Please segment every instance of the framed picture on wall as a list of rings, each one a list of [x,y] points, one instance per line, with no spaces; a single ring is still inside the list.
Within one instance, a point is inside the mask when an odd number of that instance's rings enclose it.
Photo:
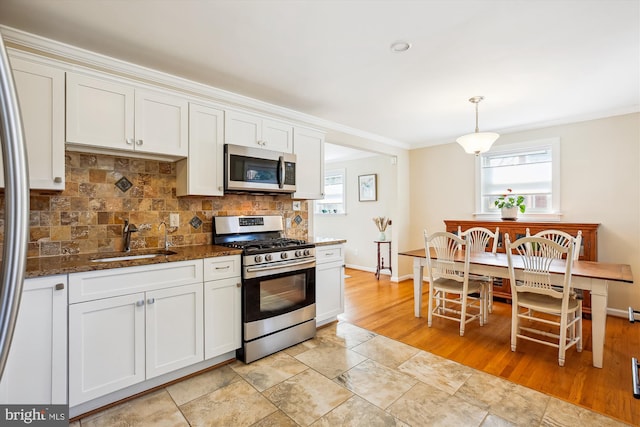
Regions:
[[[369,174],[367,175],[361,175],[358,177],[359,201],[377,201],[377,174]]]

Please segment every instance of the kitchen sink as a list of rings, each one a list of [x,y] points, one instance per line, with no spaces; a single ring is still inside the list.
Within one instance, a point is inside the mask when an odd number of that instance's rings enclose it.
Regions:
[[[123,261],[144,259],[153,258],[160,256],[174,255],[176,252],[168,250],[162,250],[160,251],[152,252],[143,254],[139,254],[118,256],[111,256],[100,258],[92,259],[91,262],[114,262]]]

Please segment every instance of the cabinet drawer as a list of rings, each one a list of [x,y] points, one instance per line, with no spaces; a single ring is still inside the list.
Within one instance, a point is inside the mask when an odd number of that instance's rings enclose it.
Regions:
[[[209,281],[241,276],[241,258],[238,254],[233,256],[228,256],[208,258],[204,260],[204,281]]]
[[[342,245],[332,246],[316,247],[316,263],[320,264],[344,259],[343,258],[343,253],[344,249]]]
[[[69,275],[69,304],[86,301],[169,287],[202,282],[203,278],[202,260],[185,261],[141,266],[119,268],[79,273],[73,273]]]

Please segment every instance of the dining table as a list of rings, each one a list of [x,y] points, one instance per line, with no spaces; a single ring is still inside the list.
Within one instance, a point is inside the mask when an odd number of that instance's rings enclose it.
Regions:
[[[603,361],[607,312],[608,290],[609,282],[634,283],[630,265],[604,262],[573,260],[571,284],[574,289],[588,290],[591,295],[592,354],[594,367],[603,368]],[[498,253],[485,252],[470,254],[470,260],[469,273],[497,278],[509,279],[508,258],[506,253]],[[424,266],[426,265],[426,252],[424,248],[400,252],[399,255],[413,257],[414,303],[414,312],[416,317],[421,317]],[[551,274],[559,279],[565,272],[566,267],[565,260],[557,260],[551,267]],[[513,254],[512,258],[516,279],[522,274],[523,268],[521,256]],[[459,251],[457,262],[464,262],[464,251]],[[435,254],[431,253],[430,258],[435,258]]]

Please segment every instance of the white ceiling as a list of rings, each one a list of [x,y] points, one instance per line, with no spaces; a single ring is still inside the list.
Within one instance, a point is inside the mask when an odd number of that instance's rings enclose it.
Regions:
[[[467,99],[476,95],[486,96],[480,107],[480,130],[504,132],[631,112],[640,110],[640,0],[491,0],[377,0],[242,0],[0,0],[0,23],[11,27],[322,118],[347,127],[376,135],[370,138],[407,148],[451,142],[474,129],[474,109]],[[390,43],[404,39],[413,45],[406,53],[391,53]],[[340,134],[332,134],[332,142],[342,143]]]

